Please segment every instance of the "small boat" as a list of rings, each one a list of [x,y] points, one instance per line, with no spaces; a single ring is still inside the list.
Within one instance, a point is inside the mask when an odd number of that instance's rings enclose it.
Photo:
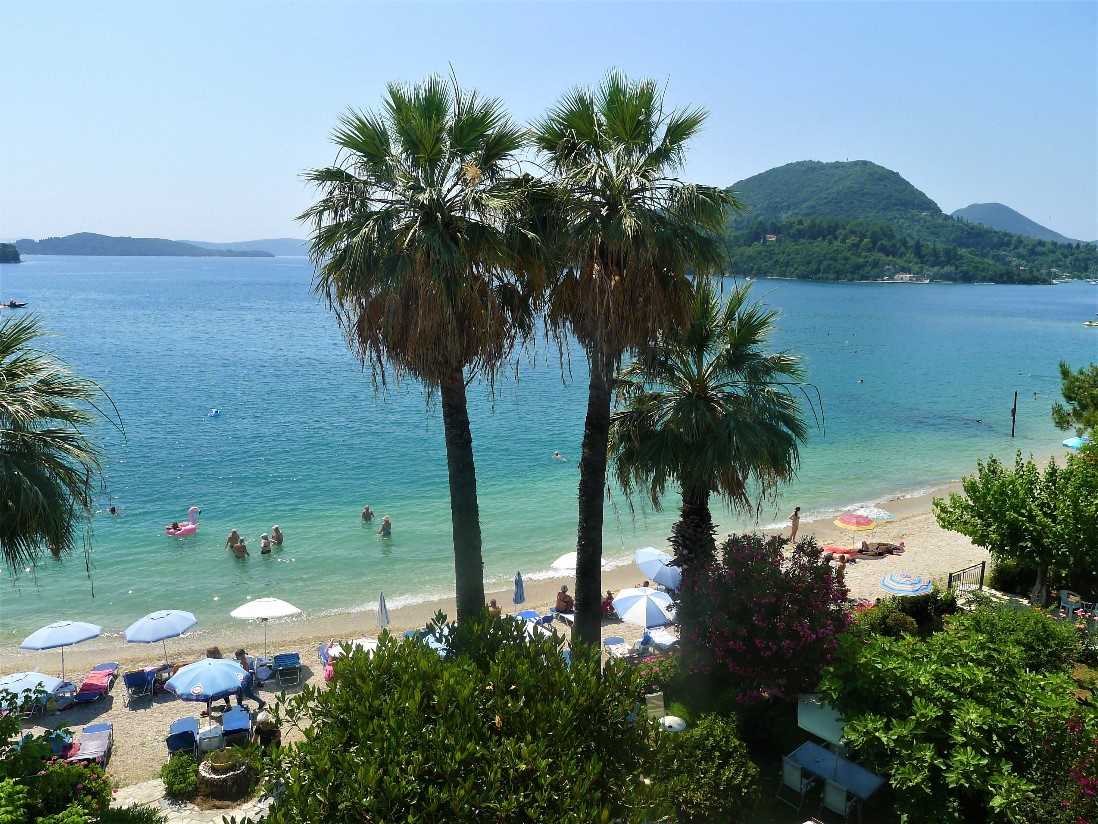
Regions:
[[[13,299],[8,301],[1,304],[0,303],[0,307],[7,308],[23,308],[27,306],[26,302],[17,301]]]
[[[1098,328],[1098,320],[1088,320],[1083,322],[1083,326],[1093,328]]]

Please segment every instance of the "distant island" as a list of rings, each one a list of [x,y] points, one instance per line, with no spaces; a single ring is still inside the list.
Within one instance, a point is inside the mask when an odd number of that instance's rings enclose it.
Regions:
[[[17,248],[14,244],[6,243],[0,243],[0,263],[19,263],[21,259]]]
[[[726,231],[732,274],[743,276],[771,276],[829,280],[871,280],[898,282],[934,280],[956,282],[1049,283],[1054,279],[1098,276],[1098,248],[1091,244],[1054,242],[998,230],[944,214],[936,203],[896,172],[865,160],[829,163],[801,161],[777,167],[730,186],[747,210],[733,218]]]
[[[974,203],[953,212],[952,217],[998,230],[1036,239],[1068,244],[1075,244],[1081,242],[1067,237],[1032,220],[1004,204],[992,202],[993,203]]]
[[[308,256],[308,242],[302,239],[290,238],[273,238],[266,239],[230,242],[223,243],[189,240],[180,241],[209,249],[213,248],[239,251],[265,251],[277,256]]]
[[[61,237],[52,237],[41,240],[21,239],[14,244],[20,253],[35,255],[139,256],[227,257],[273,257],[272,252],[260,250],[236,250],[201,246],[190,243],[157,238],[116,237],[84,232]]]

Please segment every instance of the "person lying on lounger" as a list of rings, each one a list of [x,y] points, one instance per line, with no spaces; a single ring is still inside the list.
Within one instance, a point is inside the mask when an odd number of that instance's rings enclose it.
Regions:
[[[897,554],[903,552],[905,547],[904,541],[897,544],[889,542],[867,542],[863,540],[861,545],[860,552],[864,554],[871,555]]]

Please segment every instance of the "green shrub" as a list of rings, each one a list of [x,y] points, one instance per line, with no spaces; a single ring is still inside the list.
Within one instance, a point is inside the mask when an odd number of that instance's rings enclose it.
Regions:
[[[109,806],[112,795],[111,783],[100,767],[92,765],[68,764],[61,762],[50,762],[36,778],[31,790],[41,815],[49,815],[64,812],[74,803],[78,804],[91,816],[96,816]]]
[[[892,597],[883,598],[872,607],[861,612],[856,618],[856,625],[864,632],[896,638],[905,634],[926,636],[943,628],[945,618],[959,610],[953,593],[934,590],[929,593],[918,596]]]
[[[141,805],[122,808],[111,808],[100,816],[98,824],[167,824],[167,815],[155,807]]]
[[[705,715],[683,733],[662,735],[659,744],[658,786],[664,810],[675,812],[679,821],[690,823],[744,821],[759,798],[759,770],[751,760],[746,747],[739,737],[735,721],[716,715]]]
[[[73,803],[61,811],[51,815],[40,816],[35,819],[36,824],[95,824],[97,817],[89,815],[88,811],[79,803]]]
[[[998,821],[1050,821],[1034,813],[1035,804],[1050,793],[1048,776],[1068,776],[1078,751],[1070,730],[1081,710],[1074,697],[1074,685],[1064,670],[1074,642],[1071,628],[1036,611],[984,604],[948,619],[943,630],[924,638],[907,635],[898,639],[856,630],[842,637],[836,663],[825,673],[820,689],[846,718],[844,740],[860,763],[888,777],[894,791],[896,812],[910,824]]]
[[[206,757],[206,761],[215,773],[221,774],[235,771],[247,763],[248,759],[244,752],[235,748],[228,748],[212,752]]]
[[[451,654],[443,658],[418,641],[383,636],[372,657],[357,651],[341,661],[339,676],[326,690],[308,686],[273,711],[283,729],[309,730],[303,740],[276,749],[262,763],[266,790],[276,798],[267,819],[270,824],[307,821],[413,821],[420,822],[551,821],[561,824],[635,820],[641,812],[638,802],[642,775],[651,775],[653,725],[635,712],[643,690],[634,668],[613,660],[602,670],[597,650],[574,650],[570,667],[562,657],[563,640],[554,636],[529,639],[516,621],[483,617],[449,626]]]
[[[987,584],[993,589],[1006,593],[1022,595],[1030,591],[1036,578],[1037,571],[1036,567],[1018,559],[1008,558],[1002,558],[994,561],[991,567]]]
[[[23,824],[27,819],[27,813],[29,802],[27,788],[13,779],[0,780],[0,824]]]
[[[667,691],[668,687],[680,676],[681,671],[677,656],[661,656],[641,661],[635,666],[644,689],[649,692],[656,691]]]
[[[197,763],[191,755],[186,753],[178,753],[171,756],[165,764],[160,768],[160,776],[165,786],[165,793],[169,798],[178,799],[188,799],[193,797],[197,790]]]

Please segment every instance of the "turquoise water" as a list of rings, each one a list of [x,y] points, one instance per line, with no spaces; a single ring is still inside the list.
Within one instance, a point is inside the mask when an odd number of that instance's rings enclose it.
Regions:
[[[43,566],[0,587],[0,635],[14,638],[58,617],[93,620],[114,631],[154,608],[194,610],[205,627],[229,622],[228,611],[248,598],[271,593],[314,613],[372,607],[383,589],[391,606],[452,589],[447,482],[439,413],[413,382],[378,391],[348,351],[331,314],[310,294],[310,268],[304,259],[196,259],[29,257],[23,264],[0,266],[0,295],[27,299],[54,334],[45,345],[106,387],[122,414],[126,433],[102,430],[108,488],[100,506],[116,503],[122,516],[94,519],[91,582],[79,557]],[[782,310],[779,345],[801,353],[824,399],[824,426],[813,431],[797,484],[761,509],[760,524],[780,520],[794,502],[816,513],[956,478],[989,452],[1009,455],[1015,447],[1047,455],[1063,437],[1049,422],[1048,409],[1058,392],[1057,360],[1094,361],[1098,332],[1080,324],[1098,310],[1098,287],[1081,283],[1051,287],[846,285],[769,280],[756,283],[755,294]],[[518,380],[502,379],[494,397],[481,385],[469,390],[488,579],[495,581],[544,570],[555,557],[574,548],[576,469],[585,403],[585,363],[574,353],[563,375],[556,353],[543,345],[518,359]],[[657,514],[616,494],[606,525],[606,552],[617,559],[668,534],[675,507]],[[203,507],[198,536],[179,541],[163,536],[163,524],[183,517],[191,503]],[[358,518],[363,503],[394,519],[393,539],[382,542]],[[282,551],[260,557],[257,539],[276,522],[288,536]],[[222,546],[231,527],[248,537],[253,556],[238,562]],[[1011,442],[1009,413],[1013,391],[1019,390],[1017,437]],[[725,529],[750,522],[721,511],[716,517]],[[206,417],[211,406],[224,410],[220,418]],[[551,460],[556,449],[569,460]]]

